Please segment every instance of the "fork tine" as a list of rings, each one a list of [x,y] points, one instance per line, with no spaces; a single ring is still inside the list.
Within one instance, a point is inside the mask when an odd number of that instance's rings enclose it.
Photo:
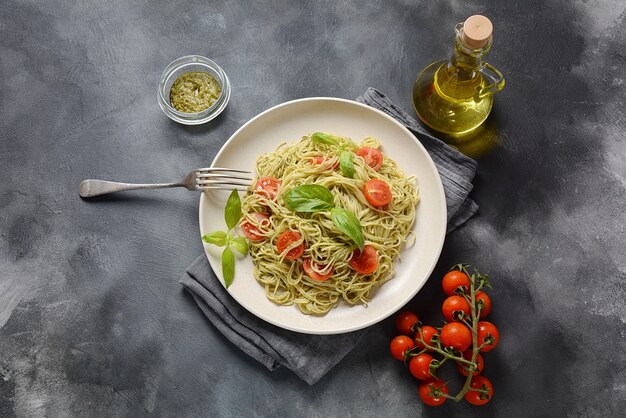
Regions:
[[[253,181],[252,177],[247,177],[237,176],[225,174],[218,174],[208,173],[202,174],[204,173],[199,173],[196,178],[199,180],[204,180],[217,179],[215,180],[224,179],[245,180],[249,182]]]
[[[214,185],[230,185],[245,186],[247,187],[251,185],[250,181],[239,181],[232,179],[226,179],[220,180],[216,179],[214,180],[208,179],[210,180],[198,180],[197,179],[196,184],[200,186],[209,185],[207,186]]]
[[[195,189],[203,191],[208,190],[230,190],[228,191],[235,189],[239,191],[246,191],[248,187],[238,186],[233,186],[229,187],[221,186],[213,186],[199,185],[195,187],[197,188]]]
[[[208,173],[215,172],[230,172],[246,174],[252,174],[250,171],[240,170],[226,168],[208,167],[210,168],[200,168],[195,170],[198,172],[210,172]]]

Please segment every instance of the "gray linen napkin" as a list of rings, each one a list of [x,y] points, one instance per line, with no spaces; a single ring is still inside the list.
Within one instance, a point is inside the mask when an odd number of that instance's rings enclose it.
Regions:
[[[191,294],[202,311],[212,324],[229,340],[247,354],[258,361],[270,370],[274,370],[282,365],[288,368],[309,384],[314,384],[349,353],[363,338],[368,329],[337,335],[307,335],[282,329],[259,319],[240,306],[226,291],[212,270],[204,253],[189,267],[180,282]],[[432,136],[404,111],[389,101],[383,94],[372,88],[368,88],[366,92],[356,100],[385,112],[405,125],[420,141],[429,152],[439,171],[446,196],[448,211],[448,232],[467,221],[478,209],[477,204],[467,197],[472,187],[471,181],[476,171],[476,162]]]

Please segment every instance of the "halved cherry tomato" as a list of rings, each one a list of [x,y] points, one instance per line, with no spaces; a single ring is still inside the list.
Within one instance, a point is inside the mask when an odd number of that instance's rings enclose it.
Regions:
[[[456,321],[460,320],[458,316],[453,313],[460,311],[467,316],[471,316],[471,309],[470,305],[464,297],[458,295],[454,295],[445,299],[442,306],[442,312],[445,320],[449,322]]]
[[[379,263],[378,258],[377,250],[373,247],[365,244],[362,253],[358,248],[354,251],[351,259],[349,263],[352,269],[361,274],[370,274],[376,271]]]
[[[266,196],[268,199],[275,200],[277,195],[278,190],[282,182],[274,177],[268,176],[267,177],[263,177],[258,180],[255,187],[255,192],[262,195]]]
[[[430,354],[423,353],[413,357],[412,357],[409,363],[409,369],[411,374],[416,378],[420,380],[425,380],[433,378],[433,376],[430,371],[430,366],[433,358]]]
[[[496,347],[498,343],[500,338],[498,330],[495,325],[487,321],[480,321],[477,325],[477,343],[479,347],[486,343],[485,339],[491,340],[491,342],[480,349],[481,352],[487,352],[491,350]]]
[[[305,272],[312,280],[319,281],[325,281],[331,278],[334,272],[334,268],[331,267],[327,274],[322,274],[315,270],[325,270],[327,266],[319,265],[311,261],[312,260],[308,258],[303,260],[303,268]]]
[[[472,342],[472,334],[468,327],[459,322],[449,322],[441,328],[440,341],[443,347],[452,347],[462,352],[467,350],[470,346]]]
[[[413,312],[408,310],[404,310],[397,315],[395,320],[395,324],[397,329],[401,334],[406,335],[412,335],[413,333],[412,327],[416,324],[419,320],[418,316]]]
[[[476,361],[477,367],[476,371],[471,372],[473,376],[477,375],[481,373],[484,367],[484,360],[481,354],[477,353]],[[457,362],[456,367],[459,373],[465,376],[468,376],[469,372],[468,370],[469,364]],[[472,350],[468,350],[463,353],[463,358],[469,361],[471,361],[472,354]]]
[[[390,344],[390,350],[393,357],[398,360],[403,361],[405,352],[413,348],[414,344],[413,340],[409,337],[404,335],[399,335],[392,340]]]
[[[490,313],[491,309],[491,302],[490,298],[486,293],[482,291],[478,291],[475,296],[476,300],[477,301],[475,302],[482,301],[483,306],[481,311],[480,318],[484,318],[485,317]]]
[[[426,325],[421,327],[422,337],[425,343],[431,346],[433,345],[431,340],[434,335],[437,334],[437,330],[431,326]],[[414,335],[414,339],[417,347],[421,349],[425,349],[427,347],[419,341],[420,334],[418,329]],[[433,351],[430,348],[429,351]]]
[[[493,386],[491,382],[486,377],[482,376],[474,376],[470,384],[470,390],[463,396],[470,404],[479,406],[485,404],[489,402],[493,396]],[[482,392],[478,392],[477,390],[483,390],[487,393]]]
[[[366,164],[376,171],[378,172],[382,165],[383,159],[383,155],[378,149],[370,147],[362,147],[355,153],[364,159]]]
[[[448,296],[452,296],[456,294],[455,290],[460,287],[464,287],[469,293],[470,285],[470,281],[468,276],[463,271],[454,270],[445,274],[442,280],[442,286],[444,293]]]
[[[448,399],[440,394],[443,393],[448,394],[447,382],[440,379],[433,378],[425,381],[421,382],[418,388],[418,392],[420,397],[425,404],[431,406],[438,406],[444,403]]]
[[[265,239],[265,233],[258,229],[252,222],[247,219],[245,219],[241,222],[240,226],[242,230],[246,237],[252,241],[259,241]],[[254,213],[253,215],[256,219],[256,223],[262,227],[268,227],[270,224],[269,215],[262,213]]]
[[[393,197],[389,185],[385,182],[378,179],[372,179],[365,183],[363,191],[365,197],[368,202],[373,206],[378,207],[385,206],[386,204],[390,203]]]
[[[301,235],[299,232],[291,231],[286,231],[281,233],[277,239],[276,244],[277,249],[280,255],[289,247],[294,243],[301,240]],[[293,248],[285,255],[284,259],[294,260],[298,259],[304,252],[304,244],[303,242]]]

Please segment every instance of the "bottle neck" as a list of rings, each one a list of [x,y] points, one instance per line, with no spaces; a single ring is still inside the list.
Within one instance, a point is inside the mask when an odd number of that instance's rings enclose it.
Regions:
[[[472,79],[477,76],[484,63],[484,58],[490,50],[492,43],[491,38],[484,47],[476,49],[472,49],[464,45],[462,41],[463,35],[463,24],[461,23],[455,26],[455,46],[449,63],[449,67],[454,67],[460,78],[467,79]]]

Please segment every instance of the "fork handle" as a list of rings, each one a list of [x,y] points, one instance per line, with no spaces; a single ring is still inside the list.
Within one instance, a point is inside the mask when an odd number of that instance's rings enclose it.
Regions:
[[[79,187],[79,195],[82,197],[93,197],[115,192],[142,189],[173,188],[171,187],[186,187],[181,182],[171,183],[139,184],[115,182],[91,179],[82,181]]]

